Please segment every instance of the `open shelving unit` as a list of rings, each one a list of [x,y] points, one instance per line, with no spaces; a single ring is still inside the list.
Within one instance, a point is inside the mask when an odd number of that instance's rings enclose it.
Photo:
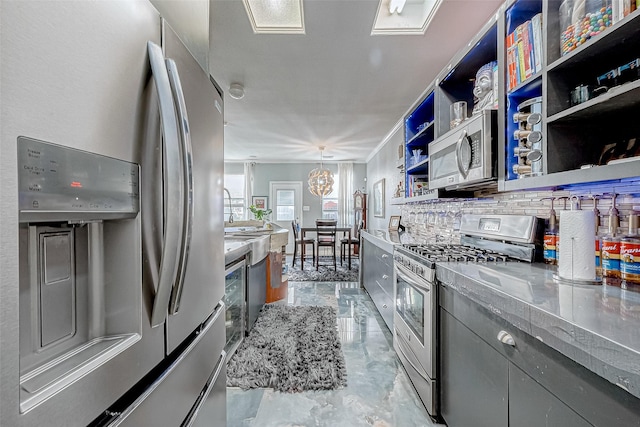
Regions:
[[[425,182],[425,187],[428,179],[428,146],[434,140],[435,134],[435,94],[432,86],[424,98],[420,100],[418,105],[405,119],[405,198],[412,198],[422,194],[422,189],[417,189],[421,182]]]
[[[453,58],[451,62],[428,88],[405,116],[405,202],[414,202],[449,197],[459,197],[461,193],[428,188],[428,183],[430,160],[428,155],[430,144],[450,131],[450,108],[453,103],[460,101],[467,101],[467,116],[471,117],[474,104],[473,90],[475,77],[478,69],[486,64],[497,60],[497,46],[498,32],[497,17],[488,22],[473,40]],[[421,150],[419,154],[413,150]]]
[[[616,164],[607,164],[610,157],[615,158],[614,146],[624,147],[640,135],[632,124],[640,111],[640,73],[636,73],[635,80],[625,82],[611,81],[607,91],[581,103],[572,102],[571,91],[581,85],[599,86],[597,78],[640,57],[640,14],[635,11],[563,56],[560,47],[560,0],[542,1],[545,39],[545,57],[547,64],[543,67],[541,91],[543,102],[544,176],[505,181],[504,190],[557,187],[565,185],[614,180],[637,176],[640,162],[634,161]]]
[[[498,138],[497,173],[498,191],[512,191],[541,188],[559,188],[571,184],[583,184],[637,177],[640,158],[640,133],[633,124],[640,112],[640,10],[636,10],[568,52],[562,53],[561,0],[507,0],[463,50],[456,54],[405,115],[404,181],[405,185],[404,203],[460,195],[436,189],[423,197],[423,190],[417,191],[416,181],[425,181],[420,188],[428,188],[429,164],[429,146],[450,130],[450,106],[456,101],[466,101],[470,117],[474,103],[472,90],[476,71],[491,60],[497,60]],[[636,60],[638,65],[623,81],[607,80],[608,90],[581,103],[572,102],[572,90],[582,85],[598,86],[598,78]],[[528,32],[529,47],[520,48],[522,52],[530,52],[529,61],[535,66],[514,82],[509,67],[514,65],[509,56],[515,40],[525,40],[525,27]],[[542,119],[535,125],[516,120],[535,111]],[[523,131],[536,131],[541,140],[534,146],[522,136]],[[637,160],[609,163],[609,160],[638,156]],[[519,110],[534,103],[537,109]],[[530,156],[529,151],[537,151],[538,156]],[[417,158],[414,150],[421,150]]]
[[[518,130],[524,127],[522,123],[514,120],[514,116],[520,112],[518,107],[542,96],[542,87],[544,66],[542,42],[542,1],[530,0],[516,0],[506,5],[503,17],[504,25],[504,43],[501,52],[500,60],[504,65],[505,82],[502,88],[504,95],[501,99],[503,103],[504,125],[504,160],[498,163],[504,170],[499,171],[499,178],[506,180],[518,179],[520,175],[513,169],[524,163],[533,168],[530,161],[522,158],[516,151],[520,148],[530,144],[526,139],[522,141],[514,136]],[[519,70],[524,62],[527,50],[529,66],[531,74],[527,75]],[[538,161],[538,169],[542,169],[544,164],[544,158]],[[532,110],[524,108],[525,113]],[[532,125],[525,126],[531,130]],[[538,42],[532,42],[535,38]],[[513,61],[519,62],[514,65]]]

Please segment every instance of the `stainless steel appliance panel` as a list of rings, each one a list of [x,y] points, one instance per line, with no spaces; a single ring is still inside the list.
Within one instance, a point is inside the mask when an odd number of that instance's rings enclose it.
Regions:
[[[105,424],[111,427],[120,426],[180,426],[187,421],[197,407],[201,393],[211,391],[207,386],[215,383],[214,376],[221,371],[220,363],[224,360],[225,354],[223,350],[225,333],[223,319],[226,306],[222,303],[217,306],[216,310],[203,326],[199,334],[195,338],[166,369],[146,390],[143,394],[109,422]],[[209,405],[211,410],[219,410],[214,401],[205,402],[201,405]]]
[[[403,338],[394,339],[394,348],[415,389],[430,415],[437,416],[439,410],[438,406],[437,381],[428,377],[415,361],[415,357],[407,347]]]
[[[260,312],[266,301],[266,284],[267,270],[266,266],[267,262],[267,258],[265,258],[260,261],[247,267],[248,273],[246,297],[246,305],[247,315],[246,330],[247,334],[251,330],[257,319]]]
[[[439,384],[436,364],[437,356],[437,287],[433,281],[433,269],[421,263],[415,247],[395,246],[394,251],[394,268],[395,272],[394,301],[393,346],[416,391],[430,415],[436,418],[439,414],[438,399]]]
[[[41,273],[38,284],[39,291],[40,323],[40,346],[44,347],[57,341],[72,336],[76,332],[75,299],[75,271],[72,264],[73,254],[73,245],[72,230],[60,231],[62,232],[42,233],[40,237],[39,247],[41,254]]]
[[[68,377],[68,384],[24,413],[20,409],[24,390],[21,385],[20,343],[19,285],[23,271],[20,265],[19,240],[24,235],[19,232],[18,137],[25,136],[136,163],[139,155],[139,142],[145,135],[145,127],[155,119],[145,117],[150,93],[148,60],[146,56],[146,41],[160,42],[160,17],[153,7],[145,1],[93,2],[59,1],[35,1],[31,2],[1,2],[0,25],[2,76],[0,82],[2,127],[0,131],[0,174],[3,184],[0,189],[0,234],[2,242],[0,261],[0,334],[2,338],[0,364],[0,411],[3,425],[19,426],[53,425],[84,426],[128,389],[163,358],[164,342],[162,328],[150,329],[148,321],[143,322],[139,312],[145,314],[149,307],[144,304],[139,286],[142,269],[140,259],[140,222],[138,217],[105,226],[105,240],[121,249],[104,255],[120,262],[120,270],[137,279],[120,285],[132,285],[139,295],[132,299],[116,285],[123,272],[119,271],[107,283],[105,296],[124,309],[128,303],[138,304],[141,310],[105,313],[110,330],[105,335],[116,334],[122,322],[119,317],[130,323],[132,314],[139,313],[134,320],[138,332],[121,343],[126,348],[100,365],[77,371],[78,376]]]
[[[139,212],[139,169],[137,164],[64,147],[24,137],[18,137],[19,204],[21,221],[54,220],[87,220],[121,218],[134,218]],[[52,216],[52,212],[58,212],[58,218]]]
[[[436,290],[434,285],[423,280],[409,272],[403,267],[396,265],[396,302],[394,318],[394,328],[398,332],[414,355],[419,365],[430,378],[435,378],[436,374],[435,365],[435,351],[436,323],[435,318]]]
[[[184,427],[201,427],[222,426],[226,425],[226,355],[224,352],[221,356],[215,369],[212,373],[210,379],[201,394],[201,400],[194,408],[187,422],[184,423]]]
[[[444,188],[461,188],[473,186],[496,179],[496,149],[497,113],[493,110],[484,110],[476,116],[465,121],[429,145],[429,187],[433,189]]]
[[[225,319],[226,337],[226,343],[224,349],[227,354],[227,359],[231,358],[243,340],[245,335],[246,319],[246,300],[247,276],[246,261],[244,258],[226,267],[225,274],[225,294],[224,299],[226,307]]]
[[[538,231],[539,221],[536,216],[516,215],[464,214],[461,219],[460,233],[470,235],[500,240],[508,237],[510,242],[527,243],[534,243],[538,237]]]
[[[175,61],[182,85],[187,110],[193,155],[192,175],[193,187],[191,196],[193,200],[193,217],[189,252],[181,295],[173,295],[171,300],[177,304],[177,312],[169,315],[167,322],[167,352],[173,351],[197,325],[207,317],[224,294],[224,264],[223,193],[223,106],[221,97],[207,75],[169,26],[163,21],[164,46],[165,56]]]

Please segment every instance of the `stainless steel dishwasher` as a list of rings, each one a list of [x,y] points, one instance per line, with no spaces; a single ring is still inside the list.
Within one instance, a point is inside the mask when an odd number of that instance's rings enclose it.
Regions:
[[[249,241],[251,249],[247,257],[247,274],[246,303],[245,330],[248,335],[266,301],[267,261],[270,245],[270,236],[263,234],[257,234],[248,233],[251,238]]]

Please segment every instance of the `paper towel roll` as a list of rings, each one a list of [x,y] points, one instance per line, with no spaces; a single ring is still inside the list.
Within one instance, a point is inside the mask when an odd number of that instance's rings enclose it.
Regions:
[[[595,261],[594,254],[595,236],[594,232],[595,226],[595,219],[593,211],[572,210],[572,211],[560,211],[560,242],[558,266],[558,276],[564,279],[575,280],[595,280]]]

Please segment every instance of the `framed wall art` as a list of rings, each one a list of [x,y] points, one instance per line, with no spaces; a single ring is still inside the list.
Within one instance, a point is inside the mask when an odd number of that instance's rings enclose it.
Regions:
[[[400,224],[401,216],[397,215],[393,215],[390,217],[389,226],[389,230],[392,231],[398,231]]]
[[[267,208],[268,197],[266,196],[253,196],[252,199],[252,205],[253,205],[258,209],[262,209],[266,210]]]
[[[385,199],[384,201],[385,193],[384,188],[385,182],[384,178],[374,183],[373,188],[373,215],[376,217],[385,217]]]

